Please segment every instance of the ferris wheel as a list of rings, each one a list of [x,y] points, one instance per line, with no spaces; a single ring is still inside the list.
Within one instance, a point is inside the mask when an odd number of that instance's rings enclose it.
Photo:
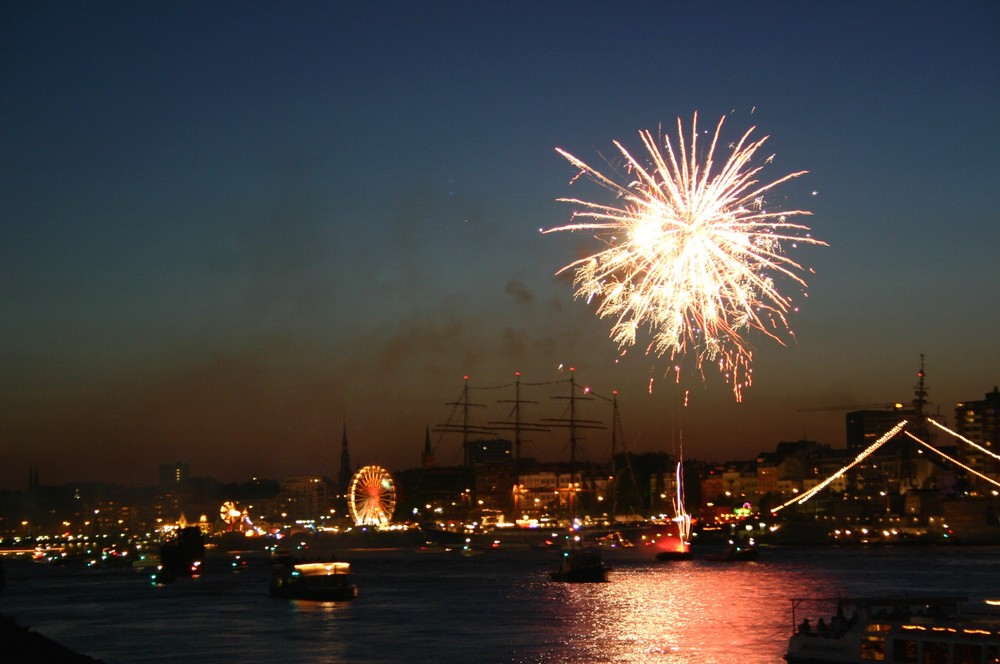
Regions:
[[[239,509],[233,501],[225,501],[220,507],[220,518],[231,528],[235,527],[236,524],[240,522],[243,516],[243,512]]]
[[[389,524],[396,502],[396,492],[391,476],[386,470],[378,466],[365,466],[358,470],[351,479],[347,496],[349,511],[356,525],[361,526],[366,525],[385,526]]]

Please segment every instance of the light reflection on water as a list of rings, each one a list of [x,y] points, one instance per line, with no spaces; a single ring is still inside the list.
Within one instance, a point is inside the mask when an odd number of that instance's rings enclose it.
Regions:
[[[790,629],[790,597],[818,592],[825,595],[831,592],[815,574],[806,575],[763,563],[724,564],[682,561],[649,568],[620,568],[612,573],[612,583],[596,586],[566,586],[551,588],[552,598],[564,607],[557,618],[553,638],[566,646],[552,661],[571,662],[732,662],[737,653],[741,662],[780,662]]]
[[[8,562],[6,591],[0,595],[0,612],[72,648],[115,664],[163,663],[195,658],[199,663],[282,662],[512,662],[530,664],[601,662],[714,663],[779,664],[792,626],[790,598],[908,591],[961,593],[971,597],[1000,596],[996,548],[909,548],[889,549],[764,549],[757,563],[611,561],[614,568],[606,584],[562,584],[549,581],[546,574],[557,560],[550,552],[492,552],[472,558],[433,554],[394,554],[354,560],[360,596],[350,603],[316,603],[279,600],[266,595],[267,571],[263,564],[237,575],[220,571],[157,588],[149,585],[144,574],[128,570],[77,570]]]

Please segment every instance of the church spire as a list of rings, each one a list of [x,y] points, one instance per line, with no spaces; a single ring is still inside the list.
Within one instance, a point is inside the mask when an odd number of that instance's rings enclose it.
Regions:
[[[425,445],[421,457],[421,464],[422,468],[429,468],[435,466],[433,451],[432,451],[429,433],[429,425],[425,430]]]
[[[349,487],[349,483],[352,475],[346,428],[346,416],[345,418],[342,430],[342,445],[340,461],[340,469],[338,478],[341,491],[345,494]]]

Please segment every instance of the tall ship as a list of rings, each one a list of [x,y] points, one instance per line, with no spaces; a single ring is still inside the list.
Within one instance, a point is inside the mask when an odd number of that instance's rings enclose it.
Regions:
[[[486,405],[473,401],[467,376],[460,397],[447,405],[453,408],[449,421],[432,429],[436,434],[461,436],[462,467],[450,469],[456,476],[451,486],[453,493],[461,495],[461,502],[420,524],[430,545],[479,549],[534,548],[563,549],[582,542],[610,559],[632,558],[654,560],[658,554],[686,555],[690,531],[690,516],[684,511],[682,486],[675,504],[676,518],[652,522],[643,517],[622,520],[619,514],[619,483],[630,469],[615,468],[621,428],[617,392],[606,398],[577,383],[575,371],[569,368],[567,379],[547,383],[523,384],[519,372],[511,385],[483,389],[513,388],[513,398],[496,401],[510,408],[506,419],[491,420],[480,426],[471,415]],[[608,428],[601,420],[588,417],[587,402],[602,399],[610,405],[610,465],[582,462],[578,453],[587,434]],[[568,459],[560,463],[538,463],[525,457],[522,452],[530,434],[556,431],[566,431]],[[526,408],[538,403],[524,398],[524,385],[556,386],[559,393],[551,398],[562,401],[562,416],[532,420],[525,415]],[[429,429],[425,446],[425,472],[428,477],[444,478],[449,469],[434,468]],[[511,440],[498,439],[498,432],[510,432]]]

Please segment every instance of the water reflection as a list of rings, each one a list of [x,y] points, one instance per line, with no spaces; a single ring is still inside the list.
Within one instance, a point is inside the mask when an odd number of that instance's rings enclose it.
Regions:
[[[316,618],[317,617],[328,620],[336,618],[338,614],[343,614],[351,610],[352,604],[347,601],[325,601],[287,600],[292,610],[295,614],[304,617]]]
[[[399,662],[560,664],[567,662],[729,663],[780,664],[791,628],[791,598],[905,592],[966,594],[971,598],[1000,595],[996,563],[1000,548],[907,547],[876,549],[764,549],[758,562],[723,563],[700,560],[665,563],[613,560],[609,583],[577,585],[549,582],[548,573],[558,560],[547,552],[501,553],[470,558],[417,554],[358,561],[359,595],[353,602],[325,604],[279,600],[268,595],[268,571],[252,568],[242,574],[206,575],[160,588],[149,587],[146,574],[125,570],[75,570],[12,562],[8,569],[2,612],[73,648],[114,664],[164,664],[196,659],[201,664],[325,662],[392,664]]]
[[[554,643],[562,643],[561,661],[584,662],[733,662],[736,655],[744,663],[781,661],[791,627],[790,596],[836,593],[831,580],[813,570],[808,573],[769,563],[709,563],[697,561],[679,561],[657,566],[619,568],[611,573],[611,583],[590,585],[561,585],[553,589],[553,599],[565,608],[558,613],[551,636]]]

